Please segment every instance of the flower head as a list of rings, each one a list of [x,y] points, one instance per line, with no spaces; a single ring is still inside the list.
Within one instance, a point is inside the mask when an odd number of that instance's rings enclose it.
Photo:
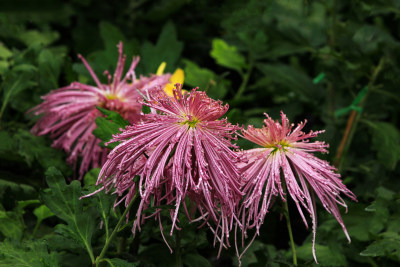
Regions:
[[[295,203],[304,223],[308,227],[307,221],[303,213],[304,208],[310,215],[312,220],[313,238],[313,254],[315,259],[316,213],[313,194],[316,194],[327,211],[332,214],[339,223],[349,241],[350,239],[340,214],[337,204],[347,208],[346,204],[339,194],[342,193],[356,201],[355,195],[340,181],[340,174],[334,173],[336,169],[327,162],[316,157],[311,153],[316,152],[327,153],[327,144],[318,141],[309,143],[308,139],[315,137],[323,131],[305,133],[301,131],[306,123],[300,123],[293,129],[294,125],[290,124],[285,114],[281,112],[281,123],[273,120],[268,116],[264,121],[265,125],[261,129],[249,126],[247,130],[242,130],[243,137],[261,146],[261,148],[252,149],[246,152],[249,162],[244,171],[245,185],[243,189],[245,196],[242,212],[242,225],[243,229],[256,227],[257,233],[268,211],[272,204],[271,200],[279,195],[283,201],[287,201],[287,192]]]
[[[108,191],[114,188],[120,196],[125,192],[125,205],[128,206],[136,191],[133,179],[137,174],[140,178],[137,186],[141,197],[141,201],[137,212],[133,230],[140,229],[140,224],[145,218],[142,213],[148,206],[174,205],[175,209],[170,210],[172,222],[171,234],[176,226],[179,209],[182,205],[187,216],[191,221],[193,213],[188,211],[185,200],[186,196],[193,203],[207,224],[210,219],[218,224],[214,232],[222,244],[228,235],[233,223],[233,214],[242,196],[240,191],[239,174],[235,162],[240,157],[229,148],[236,148],[230,143],[239,127],[219,118],[228,111],[228,105],[222,105],[220,101],[211,100],[205,93],[194,89],[188,93],[182,92],[179,84],[173,92],[173,97],[169,97],[162,89],[153,90],[150,94],[150,98],[144,103],[157,112],[145,114],[145,120],[127,127],[123,132],[114,136],[111,142],[122,141],[110,154],[100,173],[98,183],[103,183],[103,187]],[[160,209],[151,216],[157,216],[162,230]]]
[[[80,58],[92,77],[96,85],[93,86],[75,82],[68,86],[54,90],[42,97],[43,103],[33,108],[29,112],[33,111],[35,115],[42,115],[32,130],[33,134],[40,135],[49,134],[54,139],[53,146],[57,148],[65,150],[68,154],[68,162],[72,165],[76,165],[80,156],[82,160],[79,171],[80,179],[90,167],[95,167],[100,166],[106,161],[107,149],[98,146],[100,140],[95,137],[91,132],[96,128],[95,119],[102,115],[96,108],[96,106],[119,112],[123,117],[133,123],[138,121],[141,117],[141,105],[138,101],[141,97],[138,91],[144,92],[156,86],[162,86],[168,83],[171,74],[159,75],[153,75],[149,77],[140,77],[140,79],[136,79],[135,68],[139,61],[139,57],[134,57],[131,65],[124,77],[123,74],[126,58],[123,54],[123,47],[122,42],[118,44],[119,56],[115,72],[113,77],[106,71],[105,73],[108,78],[108,84],[102,84],[92,69],[84,58],[79,54]]]

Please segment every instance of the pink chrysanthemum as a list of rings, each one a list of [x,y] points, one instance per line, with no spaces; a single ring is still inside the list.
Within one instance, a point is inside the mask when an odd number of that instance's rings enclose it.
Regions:
[[[249,126],[247,130],[242,130],[243,137],[263,147],[246,151],[249,163],[245,168],[243,176],[245,181],[244,191],[245,197],[243,202],[241,222],[244,232],[248,229],[255,227],[257,234],[271,205],[271,201],[274,197],[279,195],[283,201],[287,201],[286,190],[296,205],[304,223],[308,227],[307,221],[303,213],[302,207],[310,214],[312,220],[313,238],[313,254],[316,262],[315,249],[316,224],[317,224],[314,193],[318,196],[325,209],[334,216],[341,226],[350,243],[350,238],[342,219],[337,204],[347,208],[346,204],[339,194],[342,193],[356,201],[356,196],[340,181],[340,174],[334,173],[336,169],[327,162],[316,157],[311,153],[316,152],[327,153],[327,144],[318,141],[309,143],[307,139],[315,137],[324,131],[311,132],[307,134],[301,131],[306,123],[300,123],[293,129],[294,124],[290,124],[285,114],[281,112],[281,123],[273,120],[266,114],[265,125],[261,129]]]
[[[149,206],[172,205],[176,207],[170,211],[172,222],[171,235],[175,228],[179,229],[176,223],[181,204],[189,220],[194,221],[192,217],[196,209],[202,214],[199,219],[204,220],[204,224],[209,224],[209,220],[216,222],[217,226],[213,231],[216,237],[221,243],[220,250],[227,238],[232,226],[234,218],[234,212],[242,196],[240,190],[239,173],[236,166],[236,162],[240,157],[229,148],[237,148],[230,142],[237,137],[233,136],[240,127],[230,124],[224,119],[218,119],[228,111],[228,105],[223,106],[221,102],[210,99],[204,92],[193,90],[189,93],[183,93],[178,83],[171,98],[162,89],[154,90],[149,94],[149,99],[144,104],[156,111],[145,115],[145,120],[127,127],[121,134],[115,135],[111,142],[122,141],[110,154],[100,173],[98,183],[102,183],[104,188],[108,191],[115,188],[115,192],[120,196],[125,195],[117,204],[124,199],[127,207],[135,194],[137,186],[141,199],[132,231],[140,230],[140,225],[146,217],[142,214]],[[160,211],[159,208],[152,216],[156,217],[162,230]],[[186,205],[185,197],[192,201],[190,210]],[[138,185],[132,180],[136,175],[140,176]]]
[[[33,134],[40,135],[50,134],[51,138],[54,139],[53,147],[65,150],[68,154],[68,163],[76,167],[79,156],[82,160],[79,170],[79,179],[91,168],[100,166],[105,162],[107,154],[107,149],[99,147],[100,140],[91,133],[96,128],[95,119],[103,114],[95,108],[97,106],[119,112],[123,117],[133,123],[139,121],[142,105],[137,101],[141,98],[138,91],[144,92],[156,86],[163,86],[168,83],[171,74],[159,75],[153,75],[149,77],[141,77],[137,81],[134,69],[139,61],[139,57],[134,57],[131,65],[126,75],[122,78],[126,57],[123,53],[123,47],[122,42],[118,44],[119,52],[119,56],[116,69],[112,80],[110,73],[104,72],[108,77],[108,84],[102,84],[92,69],[84,58],[80,54],[79,56],[95,82],[96,86],[87,85],[78,82],[74,82],[70,85],[53,91],[41,98],[45,101],[28,112],[34,112],[35,115],[43,115],[32,129]]]

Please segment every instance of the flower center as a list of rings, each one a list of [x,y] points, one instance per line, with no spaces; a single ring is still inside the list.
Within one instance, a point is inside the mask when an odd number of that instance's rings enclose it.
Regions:
[[[196,117],[192,116],[194,117],[191,117],[191,118],[187,120],[182,123],[184,125],[186,124],[187,125],[191,128],[196,128],[196,126],[199,121]]]
[[[273,148],[272,152],[270,153],[274,153],[279,150],[280,150],[284,152],[288,151],[285,149],[290,146],[288,142],[285,140],[281,140],[281,141],[273,143],[271,143],[265,146],[267,148]]]
[[[118,96],[114,94],[106,94],[106,98],[109,100],[114,100],[118,99]]]

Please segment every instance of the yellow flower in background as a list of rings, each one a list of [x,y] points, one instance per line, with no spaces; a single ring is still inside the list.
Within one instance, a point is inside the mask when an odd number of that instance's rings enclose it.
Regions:
[[[184,72],[181,68],[177,68],[170,78],[170,83],[166,84],[164,88],[163,88],[167,95],[169,96],[173,96],[173,89],[175,88],[175,84],[178,83],[183,85],[184,81]],[[156,74],[158,75],[162,75],[164,71],[166,66],[166,62],[162,62],[158,68]],[[181,90],[185,92],[187,91],[185,90]]]

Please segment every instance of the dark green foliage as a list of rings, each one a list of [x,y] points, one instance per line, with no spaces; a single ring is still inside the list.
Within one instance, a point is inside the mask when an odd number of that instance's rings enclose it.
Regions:
[[[57,225],[56,231],[63,236],[74,239],[77,242],[90,253],[92,253],[91,239],[96,225],[96,220],[97,214],[92,207],[84,210],[80,198],[82,196],[80,183],[77,181],[73,181],[70,185],[66,185],[63,177],[57,169],[50,167],[46,173],[46,178],[49,189],[45,190],[41,195],[41,201],[56,215],[68,224],[61,224]]]
[[[60,262],[60,255],[54,252],[49,252],[48,244],[44,241],[27,241],[22,244],[13,243],[8,241],[6,241],[0,244],[0,266],[31,267],[53,267],[62,266]]]
[[[72,169],[65,161],[66,153],[51,147],[52,141],[48,136],[38,137],[29,132],[37,117],[29,110],[41,102],[40,96],[74,81],[95,85],[89,73],[77,57],[78,52],[86,58],[101,81],[108,82],[103,70],[114,72],[118,56],[117,43],[123,42],[128,65],[134,55],[141,58],[136,70],[136,76],[154,74],[163,60],[167,63],[165,71],[171,73],[178,67],[185,70],[184,90],[198,87],[212,97],[231,105],[226,115],[230,122],[261,127],[265,112],[277,120],[282,109],[294,124],[307,119],[305,131],[325,129],[318,139],[330,144],[330,154],[317,156],[336,163],[346,185],[358,196],[357,204],[345,199],[349,209],[341,211],[352,242],[348,243],[338,223],[317,201],[318,219],[316,251],[320,266],[397,266],[400,262],[400,168],[400,132],[400,68],[399,1],[350,1],[340,0],[318,1],[257,1],[186,1],[182,0],[128,1],[39,1],[2,1],[0,19],[0,266],[90,266],[101,251],[124,210],[124,204],[114,208],[116,195],[102,191],[90,198],[78,199],[100,188],[95,186],[100,169],[94,169],[87,173],[82,186],[78,181],[67,182],[74,177]],[[172,266],[177,264],[176,251],[179,243],[184,266],[238,266],[234,249],[223,250],[220,259],[216,259],[217,249],[212,247],[213,235],[205,228],[197,230],[198,224],[188,222],[180,215],[179,226],[184,229],[177,235],[169,236],[171,205],[148,208],[146,216],[161,208],[165,236],[174,251],[172,255],[161,238],[158,221],[148,220],[134,238],[130,230],[139,203],[134,203],[128,222],[116,235],[99,266]],[[242,259],[242,266],[291,266],[291,251],[284,223],[277,208],[268,215],[258,237]],[[315,266],[311,250],[311,235],[297,214],[292,212],[292,223],[300,266]],[[96,119],[98,128],[92,132],[105,143],[128,124],[118,113],[100,109],[105,116]],[[239,138],[237,144],[244,149],[253,148],[253,144]],[[150,109],[144,106],[142,113],[149,113]],[[295,210],[295,205],[289,201],[289,208]],[[118,143],[111,143],[106,147],[113,148]],[[339,146],[346,135],[345,146]]]
[[[130,123],[128,121],[124,120],[120,114],[116,112],[111,111],[98,107],[97,107],[107,118],[101,117],[96,118],[96,122],[97,128],[92,132],[96,137],[102,140],[99,146],[105,147],[105,143],[111,140],[113,134],[119,133],[121,128],[122,129]],[[118,143],[112,143],[107,146],[109,148],[114,148]]]
[[[163,28],[158,39],[156,44],[154,45],[149,42],[144,42],[141,49],[140,53],[142,61],[144,66],[143,73],[155,73],[157,69],[161,62],[167,62],[166,71],[173,72],[176,66],[176,64],[182,52],[183,48],[183,43],[180,41],[178,41],[176,31],[174,25],[169,21]]]

